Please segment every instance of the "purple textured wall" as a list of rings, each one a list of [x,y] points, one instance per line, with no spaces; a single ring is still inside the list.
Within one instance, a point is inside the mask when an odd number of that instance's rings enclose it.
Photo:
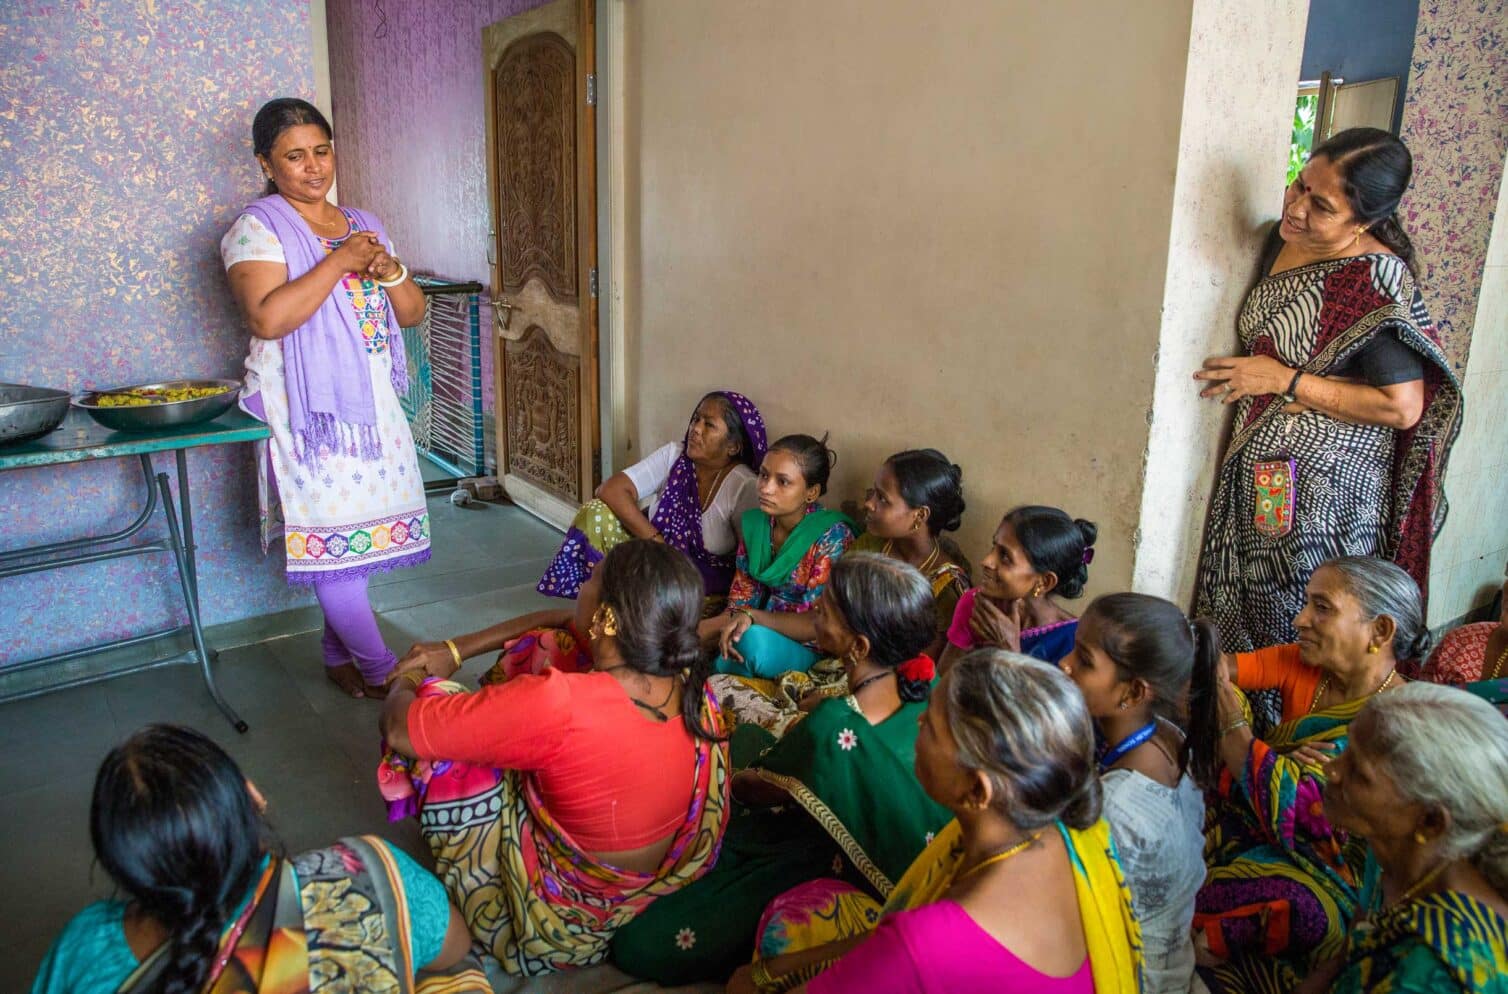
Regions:
[[[1420,5],[1411,76],[1399,133],[1414,155],[1414,176],[1400,215],[1421,256],[1423,290],[1458,375],[1465,368],[1508,143],[1508,0],[1426,0]]]
[[[483,27],[541,4],[545,0],[477,0],[461,4],[443,0],[410,0],[401,4],[376,0],[327,0],[333,121],[337,134],[339,199],[381,216],[405,262],[423,271],[453,278],[491,282],[487,258],[489,222],[486,159],[485,97],[481,34]],[[483,377],[486,408],[492,409],[492,351],[483,348]],[[490,314],[484,311],[484,328],[490,328]]]
[[[281,94],[313,95],[307,0],[202,0],[194,3],[97,0],[90,2],[0,2],[0,259],[0,379],[71,390],[179,376],[237,376],[248,340],[228,294],[218,255],[218,238],[258,189],[259,174],[250,149],[250,121],[261,101]],[[167,556],[152,556],[0,581],[0,664],[185,621]],[[264,559],[256,535],[256,502],[249,447],[240,446],[190,454],[205,617],[211,624],[263,613],[295,604],[277,558]],[[139,472],[132,461],[0,473],[0,506],[6,509],[0,548],[8,549],[125,524],[139,496]]]

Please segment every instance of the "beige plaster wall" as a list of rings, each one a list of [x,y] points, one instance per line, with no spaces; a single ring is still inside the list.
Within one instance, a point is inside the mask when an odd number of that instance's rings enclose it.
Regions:
[[[1237,353],[1236,316],[1253,279],[1265,225],[1280,212],[1295,90],[1301,63],[1308,9],[1307,0],[1195,0],[1185,82],[1155,391],[1134,575],[1134,589],[1191,604],[1202,533],[1230,409],[1199,397],[1192,375],[1207,356]]]
[[[1004,508],[1023,501],[1054,503],[1102,525],[1092,590],[1129,586],[1162,305],[1192,2],[1108,5],[1092,0],[929,3],[838,0],[815,4],[657,0],[625,5],[625,143],[636,166],[625,179],[625,333],[637,382],[631,457],[677,436],[697,395],[717,385],[745,391],[761,405],[774,433],[831,431],[840,459],[835,496],[858,497],[884,455],[906,446],[939,446],[964,467],[969,508],[961,540],[976,560]]]

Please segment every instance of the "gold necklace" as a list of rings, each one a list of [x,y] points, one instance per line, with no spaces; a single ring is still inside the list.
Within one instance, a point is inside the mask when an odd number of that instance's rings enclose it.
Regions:
[[[916,567],[925,576],[929,576],[928,571],[940,557],[942,551],[940,542],[934,541],[933,551]],[[894,540],[887,540],[881,550],[883,555],[896,558],[893,553],[894,545]]]
[[[1424,874],[1412,885],[1394,902],[1388,906],[1390,909],[1400,907],[1408,903],[1420,895],[1422,891],[1438,877],[1448,865],[1448,861],[1443,860]]]
[[[1042,834],[1038,832],[1001,852],[988,857],[969,869],[954,876],[952,883],[956,885],[970,876],[991,865],[1007,860],[1023,852],[1035,844]]]
[[[1308,713],[1314,713],[1317,709],[1320,701],[1329,686],[1330,675],[1326,674],[1322,678],[1316,690]],[[1391,685],[1396,675],[1396,667],[1394,667],[1376,689],[1369,693],[1366,697],[1374,696],[1383,692]]]
[[[707,491],[707,497],[700,502],[700,508],[703,513],[706,512],[715,498],[719,485],[728,472],[730,472],[733,465],[731,462],[717,473]]]
[[[337,229],[348,225],[343,213],[341,213],[339,221],[318,221],[306,214],[290,201],[285,200],[295,211],[302,218],[311,225],[323,227],[327,229]],[[340,208],[336,208],[338,212]]]

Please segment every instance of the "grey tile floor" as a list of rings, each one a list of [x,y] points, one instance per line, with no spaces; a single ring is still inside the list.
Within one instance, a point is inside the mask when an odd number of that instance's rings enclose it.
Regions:
[[[26,991],[53,936],[79,907],[111,892],[109,880],[94,864],[88,833],[88,809],[94,771],[107,749],[144,724],[164,720],[194,726],[225,746],[270,800],[269,820],[290,852],[323,845],[343,835],[377,832],[429,863],[413,822],[390,824],[375,786],[377,704],[345,698],[322,675],[316,609],[270,618],[258,642],[222,650],[215,674],[222,690],[251,726],[239,736],[217,712],[191,668],[171,666],[0,706],[0,911],[0,992]],[[430,564],[375,577],[371,592],[388,645],[400,653],[414,641],[472,630],[546,603],[532,588],[561,536],[515,508],[493,505],[454,508],[441,496],[430,500],[435,552]],[[478,659],[467,667],[472,676],[487,663]]]

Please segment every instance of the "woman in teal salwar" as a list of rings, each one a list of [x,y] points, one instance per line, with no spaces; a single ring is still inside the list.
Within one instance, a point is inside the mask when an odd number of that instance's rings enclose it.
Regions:
[[[704,642],[719,649],[716,672],[770,678],[792,671],[805,672],[819,658],[813,647],[816,625],[809,612],[821,597],[833,563],[855,541],[855,527],[844,514],[818,507],[836,458],[825,442],[806,435],[787,435],[770,446],[757,474],[758,506],[743,516],[735,572],[725,612],[701,623],[699,633]]]
[[[734,757],[753,761],[731,781],[735,807],[716,866],[701,880],[661,898],[614,936],[613,962],[630,974],[669,985],[724,979],[751,956],[760,917],[770,899],[808,880],[836,877],[883,901],[908,865],[950,817],[948,811],[926,796],[914,774],[915,743],[930,677],[930,660],[919,654],[935,635],[935,610],[930,584],[915,568],[886,556],[858,554],[838,560],[814,616],[817,643],[825,654],[844,659],[849,668],[849,696],[824,700],[778,741],[756,725],[741,726],[734,734]]]
[[[1368,839],[1370,849],[1358,915],[1343,956],[1316,969],[1300,990],[1356,994],[1400,994],[1404,992],[1499,994],[1508,990],[1508,725],[1488,700],[1462,690],[1417,683],[1372,700],[1352,724],[1349,748],[1330,764],[1324,796],[1324,813],[1336,826]]]

